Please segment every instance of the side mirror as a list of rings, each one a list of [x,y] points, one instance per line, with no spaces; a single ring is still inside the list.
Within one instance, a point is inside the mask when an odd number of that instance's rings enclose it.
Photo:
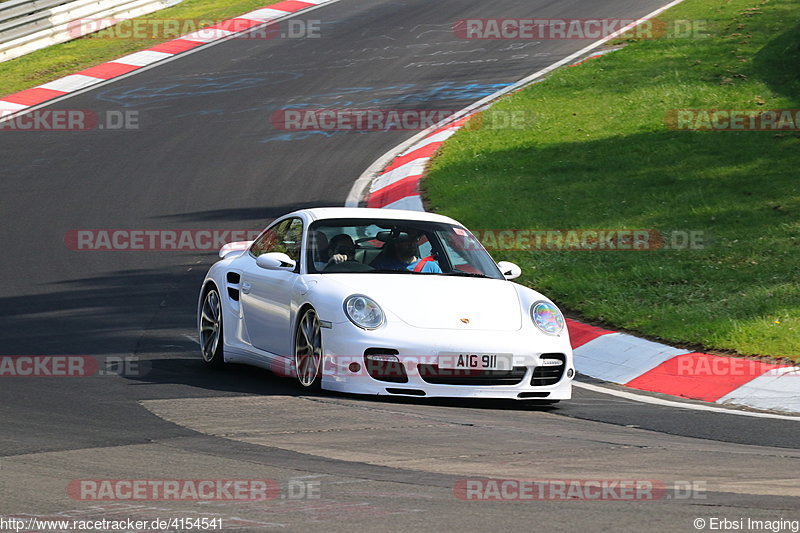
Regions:
[[[507,281],[508,280],[512,280],[518,278],[522,274],[521,268],[517,265],[513,263],[505,261],[501,261],[496,264]]]
[[[269,270],[294,270],[296,266],[296,261],[292,260],[287,254],[280,252],[271,252],[257,256],[256,263],[259,267]]]

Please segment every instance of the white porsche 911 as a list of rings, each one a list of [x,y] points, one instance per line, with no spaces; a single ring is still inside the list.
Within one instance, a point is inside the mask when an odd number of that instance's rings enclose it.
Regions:
[[[455,220],[439,215],[409,211],[357,208],[319,208],[296,211],[276,220],[253,241],[226,244],[204,280],[198,306],[198,326],[204,362],[213,367],[229,362],[255,365],[295,378],[301,386],[363,394],[432,397],[508,398],[552,402],[570,398],[574,373],[573,356],[563,316],[554,304],[538,292],[509,281],[521,274],[514,263],[495,263],[476,238]]]

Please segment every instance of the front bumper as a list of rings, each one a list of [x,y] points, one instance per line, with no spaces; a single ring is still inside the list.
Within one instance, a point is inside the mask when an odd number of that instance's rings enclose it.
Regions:
[[[467,330],[443,330],[414,328],[392,320],[392,324],[375,331],[365,331],[349,323],[334,323],[330,329],[323,329],[323,345],[324,353],[322,383],[323,389],[360,394],[429,397],[561,400],[571,398],[571,384],[574,373],[573,356],[566,330],[560,337],[544,336],[533,326],[510,332]],[[514,372],[496,373],[499,379],[492,379],[491,373],[472,373],[475,379],[458,371],[443,372],[454,379],[432,379],[429,372],[438,362],[439,354],[460,352],[479,354],[513,353]],[[388,381],[375,379],[367,372],[364,353],[376,349],[394,353],[402,366],[404,381],[393,379]],[[543,381],[532,379],[545,370],[542,360],[543,354],[563,354],[564,364],[560,379],[553,384],[532,385]],[[431,381],[449,381],[456,384],[431,383]]]

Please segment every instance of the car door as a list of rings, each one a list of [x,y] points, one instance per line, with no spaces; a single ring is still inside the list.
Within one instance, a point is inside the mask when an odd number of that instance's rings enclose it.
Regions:
[[[291,218],[280,222],[266,231],[254,242],[249,251],[250,259],[242,274],[241,295],[241,302],[245,326],[252,345],[257,348],[280,356],[291,356],[293,351],[293,338],[291,327],[291,316],[293,288],[298,279],[303,224],[301,218]],[[294,271],[264,269],[256,264],[256,257],[269,252],[284,252],[299,265]]]

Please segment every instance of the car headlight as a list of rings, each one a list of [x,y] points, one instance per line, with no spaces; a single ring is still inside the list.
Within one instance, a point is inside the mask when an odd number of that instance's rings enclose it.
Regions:
[[[558,335],[563,331],[565,324],[564,317],[558,308],[550,302],[543,301],[539,301],[532,306],[530,311],[532,320],[539,330],[550,335]]]
[[[345,300],[344,307],[347,316],[355,325],[364,329],[375,329],[382,325],[384,318],[383,312],[379,305],[373,300],[366,296],[360,295],[352,295]]]

